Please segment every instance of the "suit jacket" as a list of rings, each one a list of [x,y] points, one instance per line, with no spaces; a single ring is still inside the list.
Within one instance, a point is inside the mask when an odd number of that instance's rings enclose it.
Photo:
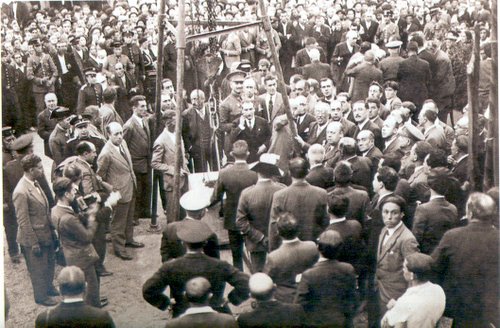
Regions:
[[[212,195],[211,200],[212,204],[213,204],[221,200],[224,193],[227,195],[223,205],[224,221],[224,228],[230,230],[237,230],[236,222],[237,208],[241,192],[246,188],[257,183],[257,174],[249,169],[248,164],[239,162],[221,170]]]
[[[210,116],[209,109],[208,105],[205,105],[204,109],[205,111],[205,115],[202,119],[196,109],[192,107],[188,109],[183,112],[183,139],[185,143],[185,147],[189,152],[193,147],[193,151],[200,151],[203,149],[210,149],[210,144],[211,138],[207,138],[207,140],[202,140],[202,135],[211,135],[212,131],[209,125]],[[208,126],[208,131],[201,133],[200,129],[207,129]]]
[[[102,102],[102,97],[103,91],[102,87],[100,83],[95,83],[94,85],[84,84],[80,89],[78,93],[77,108],[77,113],[79,114],[83,113],[84,109],[88,106],[92,105],[101,106]]]
[[[267,100],[268,94],[266,93],[259,96],[259,107],[257,115],[258,115],[265,119],[269,122],[273,122],[276,117],[285,114],[285,110],[283,101],[283,97],[281,93],[277,92],[275,98],[272,108],[272,111],[269,107],[269,101]],[[270,118],[268,115],[269,112]]]
[[[307,79],[311,78],[314,79],[319,82],[322,78],[331,78],[331,70],[329,65],[325,63],[319,62],[313,62],[302,67],[302,72],[303,76]]]
[[[421,252],[427,254],[431,254],[434,249],[438,244],[445,232],[457,226],[458,224],[457,210],[455,206],[451,204],[443,198],[435,198],[426,203],[417,206],[414,218],[412,231],[420,245]]]
[[[412,189],[415,194],[416,199],[421,202],[427,202],[430,196],[430,190],[427,182],[428,170],[424,167],[417,170],[415,170],[413,174],[409,177],[408,182]]]
[[[325,189],[332,187],[334,183],[334,178],[333,169],[329,167],[325,167],[324,165],[320,165],[310,169],[310,170],[306,177],[306,181],[310,183],[311,185],[319,187]]]
[[[105,128],[108,124],[112,122],[118,122],[122,127],[124,123],[121,117],[115,109],[113,105],[107,104],[104,103],[99,109],[99,114],[101,118],[102,122],[101,132],[102,130],[104,134],[107,138],[107,132]]]
[[[346,69],[345,74],[354,78],[352,92],[351,100],[353,103],[359,100],[365,100],[368,96],[368,91],[370,84],[374,81],[378,82],[379,84],[383,84],[383,76],[382,71],[373,65],[365,62],[362,63],[352,68]]]
[[[315,243],[311,241],[301,241],[298,239],[290,242],[284,243],[277,249],[268,254],[264,272],[272,278],[277,287],[274,297],[281,302],[292,303],[295,297],[297,285],[296,276],[314,265],[319,258],[319,254]]]
[[[252,129],[246,127],[243,131],[239,127],[239,118],[232,122],[234,127],[231,133],[231,144],[238,140],[243,140],[247,142],[248,146],[249,155],[247,161],[251,163],[259,160],[258,149],[261,145],[266,145],[266,150],[269,149],[271,135],[271,131],[268,124],[266,120],[260,117],[255,116],[255,122]]]
[[[273,194],[277,191],[285,188],[285,185],[268,180],[263,181],[259,181],[254,185],[248,187],[242,191],[238,204],[237,211],[236,225],[245,237],[246,247],[248,251],[267,251],[267,246],[263,242],[264,238],[267,238]]]
[[[354,184],[359,185],[364,187],[368,190],[370,195],[372,188],[372,163],[370,159],[366,157],[355,156],[347,160],[351,165],[353,172],[351,182]]]
[[[115,145],[108,141],[103,148],[97,159],[98,168],[96,172],[104,181],[111,184],[113,188],[121,193],[121,199],[118,203],[127,203],[131,201],[134,194],[137,184],[130,153],[127,146],[126,142],[122,140],[121,146],[125,154],[126,158],[122,155]]]
[[[310,122],[309,131],[309,136],[307,140],[306,141],[309,146],[317,143],[321,145],[325,145],[323,144],[326,143],[326,132],[327,128],[325,126],[323,129],[319,134],[318,136],[317,132],[319,127],[319,124],[315,121],[311,123]],[[307,145],[306,149],[306,151],[308,147]]]
[[[57,166],[67,157],[65,153],[66,148],[66,144],[68,140],[67,132],[58,126],[51,132],[49,139],[49,145],[52,158]]]
[[[258,328],[262,327],[275,328],[282,328],[303,327],[304,312],[301,306],[296,304],[288,304],[275,300],[268,301],[258,301],[255,308],[251,311],[242,313],[238,316],[238,327],[243,328]]]
[[[222,102],[219,107],[219,112],[220,130],[229,134],[233,126],[233,122],[240,117],[241,113],[241,99],[234,94],[231,94],[225,98]]]
[[[361,31],[360,36],[362,41],[366,41],[372,43],[376,42],[375,41],[375,37],[377,33],[379,26],[379,24],[375,21],[371,21],[370,27],[368,29],[366,20],[362,20],[361,23]]]
[[[445,134],[443,129],[439,126],[432,125],[424,134],[425,140],[433,146],[441,149],[446,150],[447,146],[447,142]]]
[[[432,99],[440,99],[454,94],[456,85],[451,61],[448,55],[442,50],[438,50],[436,53],[435,62],[435,69],[433,83],[431,90]]]
[[[405,154],[405,150],[404,150],[408,145],[408,144],[405,140],[400,138],[401,137],[396,137],[393,141],[388,144],[384,143],[383,154],[394,153],[399,153],[401,157]]]
[[[405,258],[409,255],[418,251],[418,242],[408,228],[401,222],[401,226],[389,237],[387,241],[383,244],[384,237],[387,231],[387,227],[382,228],[378,242],[376,278],[382,302],[386,304],[391,298],[396,299],[403,295],[406,290],[408,285],[403,274],[403,263]]]
[[[316,263],[313,267],[305,271],[298,286],[295,302],[302,305],[306,314],[306,325],[310,326],[333,327],[351,327],[356,307],[356,280],[355,271],[351,264],[334,260],[329,260]]]
[[[69,70],[63,76],[63,72],[61,64],[59,60],[59,58],[58,53],[52,55],[52,59],[57,69],[58,73],[58,75],[61,79],[62,85],[69,80],[70,81],[74,82],[73,79],[76,75],[77,79],[79,79],[78,71],[78,67],[72,53],[68,52],[66,52],[63,54],[67,70]]]
[[[305,48],[298,50],[296,54],[296,67],[298,68],[303,67],[309,64],[311,64],[311,60]],[[320,53],[320,60],[321,64],[326,62],[326,57],[323,49],[321,48],[317,48]]]
[[[116,326],[108,312],[85,304],[83,300],[82,301],[71,303],[66,303],[62,302],[54,308],[43,312],[37,316],[35,326],[36,328],[53,327],[69,327],[73,326],[103,328],[113,328]],[[48,317],[47,315],[47,311],[51,311]],[[47,323],[47,317],[49,318]]]
[[[328,190],[328,195],[335,195],[344,196],[349,199],[349,205],[348,210],[346,214],[346,218],[350,219],[354,219],[358,221],[362,224],[366,221],[366,217],[368,213],[370,206],[370,200],[367,191],[356,189],[349,185],[347,186],[337,186],[330,190]]]
[[[147,120],[143,119],[143,126],[141,126],[136,117],[131,117],[123,126],[123,138],[128,145],[131,156],[134,172],[141,173],[148,173],[151,166],[150,162],[151,160],[151,134]]]
[[[223,302],[224,293],[226,281],[235,288],[227,295],[228,300],[236,306],[248,298],[249,292],[248,284],[249,276],[224,261],[213,258],[201,253],[188,253],[181,257],[164,263],[155,274],[144,283],[142,291],[144,299],[149,303],[161,310],[165,310],[170,303],[170,298],[163,293],[167,286],[170,286],[171,295],[177,301],[173,306],[175,317],[182,313],[188,306],[187,302],[183,294],[185,289],[185,283],[192,278],[201,276],[209,280],[213,296],[210,301],[211,308],[220,308]]]
[[[54,119],[49,119],[51,112],[47,108],[45,109],[37,115],[37,127],[38,127],[37,131],[40,137],[43,139],[46,144],[49,142],[49,138],[57,123],[58,122]]]
[[[363,156],[370,159],[372,163],[372,175],[373,177],[375,173],[378,168],[378,165],[383,155],[379,148],[378,148],[374,146]]]
[[[428,98],[428,87],[430,86],[431,74],[429,63],[419,58],[415,54],[402,61],[399,66],[397,77],[399,84],[398,97],[403,101],[411,101],[419,108],[420,108],[424,100]]]
[[[461,184],[462,184],[470,179],[469,178],[467,160],[468,154],[467,156],[457,162],[457,164],[452,168],[452,172],[453,176],[457,178]]]
[[[344,219],[343,221],[331,223],[326,230],[336,231],[341,235],[343,242],[339,253],[337,259],[342,262],[347,262],[353,266],[358,274],[360,273],[365,265],[365,244],[362,238],[362,228],[361,223],[355,220]]]
[[[164,129],[154,142],[151,164],[153,169],[161,171],[163,174],[163,180],[165,191],[172,191],[174,184],[173,184],[175,168],[175,145],[167,133],[167,129]],[[187,162],[184,155],[184,147],[180,146],[183,153],[182,160],[183,160],[182,169],[188,172]],[[186,176],[181,174],[180,181],[180,188],[182,189],[186,181]]]
[[[374,135],[375,142],[375,146],[380,149],[381,149],[385,146],[384,145],[381,134],[381,130],[376,124],[369,120],[368,120],[361,130],[360,131],[359,125],[356,125],[356,129],[353,138],[356,139],[359,132],[363,130],[367,130],[371,131]]]
[[[297,131],[299,136],[305,141],[307,141],[309,137],[310,133],[310,126],[312,122],[316,121],[315,117],[312,115],[308,113],[304,114],[304,117],[300,123],[301,124],[297,124]],[[297,119],[296,117],[296,121],[297,123]]]
[[[233,316],[229,314],[223,313],[219,313],[210,308],[211,311],[204,312],[198,313],[186,313],[176,318],[169,320],[164,327],[169,328],[193,328],[216,327],[233,328],[237,328],[238,326]]]
[[[347,81],[344,78],[344,72],[348,63],[350,59],[353,54],[359,51],[359,45],[354,45],[352,52],[349,49],[346,42],[341,42],[335,46],[332,56],[331,61],[332,73],[335,84],[337,86],[337,90],[348,91]]]
[[[17,184],[13,192],[12,198],[19,227],[17,235],[17,242],[24,247],[31,247],[36,245],[47,246],[52,245],[55,238],[54,227],[51,222],[50,217],[50,209],[48,201],[43,191],[36,188],[23,176]]]
[[[327,194],[325,190],[311,185],[305,181],[298,181],[275,193],[273,199],[269,232],[269,249],[273,250],[280,246],[281,239],[277,232],[276,220],[281,212],[291,212],[298,221],[299,239],[304,240],[315,240],[327,226],[329,221],[327,210]]]
[[[123,80],[115,75],[113,79],[110,80],[110,85],[117,86],[117,98],[115,104],[115,108],[119,111],[122,118],[127,119],[132,115],[132,110],[129,103],[130,98],[134,95],[141,94],[142,92],[141,88],[137,83],[137,81],[134,75],[128,72],[125,72],[125,76],[126,84],[123,83]],[[133,87],[137,91],[132,91]]]
[[[499,296],[498,287],[498,266],[499,239],[498,230],[488,222],[471,221],[467,226],[449,230],[445,233],[437,247],[432,254],[434,261],[434,269],[438,276],[438,281],[445,291],[446,297],[446,306],[445,315],[449,316],[465,326],[476,327],[486,327],[489,322],[498,325],[498,300]]]

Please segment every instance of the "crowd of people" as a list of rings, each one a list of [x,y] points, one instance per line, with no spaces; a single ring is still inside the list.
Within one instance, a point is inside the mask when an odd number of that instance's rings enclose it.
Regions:
[[[492,73],[491,12],[487,1],[442,0],[373,2],[367,1],[267,1],[267,13],[271,19],[271,41],[262,27],[250,27],[188,44],[185,58],[177,58],[175,28],[177,2],[167,0],[166,31],[164,40],[160,113],[155,113],[158,54],[157,3],[142,1],[7,2],[2,4],[2,125],[4,224],[10,260],[17,266],[24,260],[30,275],[35,303],[47,306],[61,304],[37,317],[36,327],[95,324],[112,328],[114,320],[102,309],[109,301],[100,291],[100,279],[114,274],[104,266],[108,241],[115,256],[125,261],[135,260],[129,250],[146,246],[134,238],[134,227],[154,215],[151,199],[154,181],[158,181],[161,204],[168,224],[163,231],[160,252],[163,265],[143,286],[144,300],[162,310],[173,309],[169,327],[352,327],[357,314],[366,313],[369,327],[435,327],[438,322],[456,327],[489,327],[498,325],[498,185],[482,193],[470,188],[492,180],[485,169],[485,152],[493,146],[488,134]],[[222,21],[254,22],[261,15],[255,0],[222,2],[192,0],[187,4],[188,34],[207,31]],[[471,177],[468,163],[470,123],[468,117],[467,68],[472,56],[474,26],[480,25],[479,108],[479,176]],[[218,236],[202,220],[208,209],[220,203],[224,229],[228,232],[232,264],[221,260]],[[202,188],[188,190],[190,174],[218,171],[218,177]],[[175,151],[181,142],[180,201],[174,199]],[[269,44],[275,44],[287,89],[277,91],[279,83]],[[233,317],[227,302],[238,305],[250,297],[255,298],[252,311]],[[185,77],[180,86],[177,82],[177,60],[185,60]],[[34,151],[33,133],[43,138],[44,150]],[[55,265],[65,266],[58,278],[59,291],[54,285]],[[181,140],[177,140],[176,116],[182,115]],[[226,281],[235,288],[224,299]],[[175,97],[181,87],[181,103]],[[171,298],[163,293],[169,285]]]

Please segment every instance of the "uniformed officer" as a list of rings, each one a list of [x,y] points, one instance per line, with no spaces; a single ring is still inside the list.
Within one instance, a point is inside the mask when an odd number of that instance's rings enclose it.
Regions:
[[[10,54],[6,52],[2,54],[2,59],[1,57],[2,67],[2,108],[5,108],[2,112],[2,116],[3,124],[9,124],[18,127],[23,127],[19,124],[22,117],[21,107],[18,96],[16,92],[16,69],[10,62]]]
[[[105,140],[91,134],[89,127],[90,122],[86,119],[80,116],[77,116],[69,123],[74,126],[73,137],[67,141],[66,148],[66,156],[76,156],[76,148],[78,144],[82,141],[88,141],[92,143],[96,148],[97,154],[99,154],[104,146]],[[96,160],[94,160],[94,167],[96,167]]]
[[[6,126],[2,127],[2,150],[3,154],[2,161],[4,166],[7,162],[8,162],[14,159],[11,148],[11,145],[15,139],[16,139],[15,134],[16,131],[9,126]]]
[[[210,302],[210,306],[221,313],[231,313],[224,298],[224,292],[226,281],[235,288],[228,295],[228,301],[237,306],[249,297],[248,275],[240,271],[228,263],[203,254],[203,247],[212,233],[205,223],[197,220],[186,220],[177,230],[177,237],[183,241],[187,249],[187,253],[181,257],[164,263],[156,273],[143,284],[143,296],[146,301],[164,311],[170,304],[170,298],[164,294],[164,290],[169,286],[176,303],[172,305],[173,317],[177,317],[187,309],[188,305],[184,297],[185,284],[192,278],[201,276],[207,279],[211,284],[213,296]]]
[[[133,42],[134,31],[125,31],[122,35],[124,40],[124,44],[122,47],[122,53],[128,57],[136,69],[135,70],[135,76],[137,81],[140,81],[139,70],[138,68],[143,66],[142,61],[142,55],[138,45]]]
[[[135,67],[131,60],[126,55],[122,54],[123,49],[122,48],[123,44],[119,41],[116,41],[111,44],[113,50],[113,54],[107,56],[106,60],[103,66],[103,72],[109,79],[113,79],[115,74],[115,63],[122,62],[123,66],[130,74],[134,75]]]
[[[43,52],[42,44],[38,38],[34,38],[29,41],[29,45],[33,46],[34,50],[33,54],[28,58],[27,67],[27,79],[32,82],[32,90],[38,115],[45,107],[44,97],[47,92],[55,92],[55,82],[58,76],[56,67],[51,57],[47,54]]]
[[[93,67],[87,67],[84,71],[86,77],[87,83],[83,85],[80,89],[78,94],[77,111],[78,114],[82,114],[85,108],[90,105],[95,105],[100,107],[102,104],[102,96],[103,90],[101,84],[96,82],[97,70]]]
[[[232,146],[229,134],[231,133],[233,126],[233,122],[241,117],[242,109],[242,102],[241,97],[243,90],[243,83],[247,74],[243,71],[237,70],[227,75],[227,79],[230,81],[231,93],[220,105],[219,110],[219,121],[220,119],[219,127],[220,139],[224,140],[224,149],[226,156],[230,159],[230,154]]]
[[[50,113],[50,119],[53,119],[57,121],[56,125],[54,129],[51,133],[48,140],[50,151],[52,158],[57,165],[59,164],[67,157],[65,153],[66,148],[66,144],[69,138],[68,132],[70,125],[69,121],[70,111],[67,107],[58,107]]]
[[[381,61],[379,66],[382,71],[384,81],[388,81],[390,80],[397,81],[397,76],[399,65],[404,59],[400,55],[400,50],[402,42],[398,40],[387,42],[386,47],[389,53],[389,56],[385,58]]]

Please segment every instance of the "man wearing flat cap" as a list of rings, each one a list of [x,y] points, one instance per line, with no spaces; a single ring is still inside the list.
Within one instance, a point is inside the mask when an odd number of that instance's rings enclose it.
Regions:
[[[250,258],[252,265],[251,272],[258,272],[262,271],[266,262],[266,258],[268,249],[268,229],[270,217],[272,198],[275,192],[286,187],[286,186],[273,180],[281,176],[281,172],[277,166],[278,155],[265,153],[261,155],[259,161],[250,166],[250,170],[257,172],[258,178],[257,183],[244,189],[241,193],[237,208],[236,225],[243,235],[245,239],[246,248],[250,253]]]
[[[229,307],[224,301],[224,292],[226,281],[235,288],[226,296],[232,304],[238,305],[249,297],[248,276],[226,262],[208,256],[203,253],[203,247],[212,233],[203,222],[196,220],[188,220],[177,229],[177,235],[186,245],[187,253],[181,257],[164,263],[157,272],[143,284],[143,297],[147,302],[163,311],[171,304],[170,298],[163,293],[168,286],[175,301],[172,306],[174,318],[182,314],[188,307],[184,294],[186,282],[195,277],[204,277],[211,283],[213,296],[209,303],[212,308],[223,313],[230,313]]]
[[[250,277],[249,284],[250,292],[256,303],[252,305],[252,311],[241,313],[238,317],[238,327],[242,328],[259,327],[283,328],[302,327],[304,322],[304,312],[301,306],[297,304],[289,304],[278,301],[274,298],[274,294],[276,287],[271,278],[266,273],[256,273]]]
[[[242,110],[241,98],[243,90],[243,82],[246,76],[246,73],[242,71],[236,70],[236,71],[229,73],[226,78],[230,81],[231,94],[226,97],[220,105],[219,109],[220,133],[220,137],[224,144],[224,151],[227,157],[232,160],[230,154],[232,146],[229,135],[231,133],[233,126],[233,122],[241,116]]]
[[[133,75],[135,74],[134,65],[131,61],[126,55],[122,54],[123,48],[122,50],[123,43],[120,41],[114,41],[111,45],[113,50],[113,54],[109,55],[106,60],[103,66],[103,72],[108,78],[113,79],[115,76],[115,67],[116,63],[120,62],[125,70]]]
[[[54,119],[57,123],[54,129],[51,133],[49,137],[49,144],[50,152],[54,161],[57,166],[67,157],[65,153],[66,149],[66,144],[69,138],[68,131],[70,125],[69,120],[70,116],[70,112],[68,108],[63,107],[59,107],[52,111],[50,115],[50,119]]]
[[[84,71],[85,77],[87,82],[81,87],[78,94],[77,109],[77,114],[82,114],[85,108],[90,105],[101,106],[102,102],[103,89],[101,84],[96,82],[97,70],[93,67],[87,67]]]
[[[162,235],[160,250],[162,261],[163,264],[169,260],[183,256],[186,252],[186,248],[177,235],[177,231],[181,225],[190,220],[201,220],[206,213],[206,209],[210,204],[210,196],[211,190],[208,188],[200,188],[187,191],[180,199],[180,205],[186,212],[186,216],[183,220],[170,223],[164,228]],[[219,247],[217,235],[212,232],[203,248],[203,253],[211,257],[219,258]],[[206,229],[211,230],[207,225]]]
[[[38,38],[34,38],[29,41],[29,45],[33,47],[34,51],[28,59],[27,66],[27,79],[32,82],[32,90],[35,101],[35,105],[37,110],[37,115],[45,108],[44,97],[48,92],[55,92],[55,83],[58,76],[57,69],[52,59],[43,49],[42,44]]]
[[[381,324],[383,328],[395,327],[402,325],[409,327],[416,327],[429,328],[436,327],[436,324],[443,314],[446,300],[444,291],[440,286],[429,281],[432,270],[431,266],[433,261],[432,257],[428,255],[420,253],[415,253],[406,257],[403,266],[403,273],[405,278],[409,284],[407,291],[400,297],[396,300],[391,300],[390,310],[386,313],[382,319]]]

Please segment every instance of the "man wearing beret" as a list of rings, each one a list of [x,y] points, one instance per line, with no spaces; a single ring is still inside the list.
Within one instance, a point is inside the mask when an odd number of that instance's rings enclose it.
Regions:
[[[248,281],[249,277],[244,273],[224,261],[213,258],[203,254],[203,247],[212,233],[206,224],[197,220],[188,220],[177,229],[177,235],[186,245],[187,253],[181,257],[164,263],[157,272],[143,284],[143,297],[150,304],[162,310],[166,310],[171,303],[170,298],[163,293],[168,286],[175,301],[172,305],[174,319],[182,314],[188,307],[184,294],[186,282],[195,277],[204,277],[209,281],[212,287],[213,296],[210,301],[210,306],[219,312],[226,313],[231,313],[227,304],[224,300],[224,292],[226,281],[235,288],[226,296],[232,304],[238,305],[249,297]]]

